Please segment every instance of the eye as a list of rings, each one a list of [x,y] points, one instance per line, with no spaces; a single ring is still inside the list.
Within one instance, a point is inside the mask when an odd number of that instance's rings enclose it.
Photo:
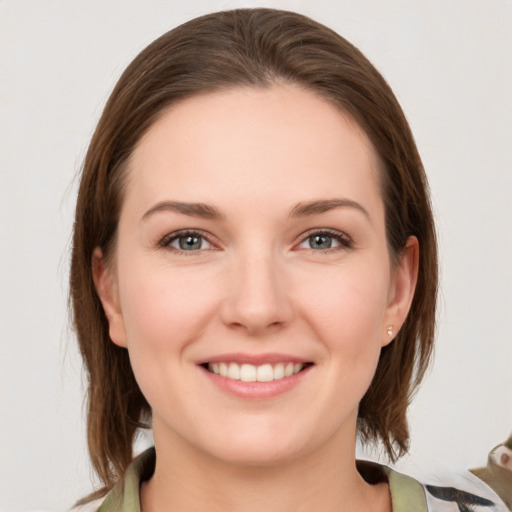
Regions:
[[[352,247],[352,240],[346,235],[344,233],[333,230],[323,230],[319,231],[309,232],[307,235],[299,245],[298,248],[303,249],[310,249],[319,252],[324,252],[332,250],[338,250],[344,248],[348,248]]]
[[[181,231],[167,235],[160,243],[161,246],[175,250],[177,252],[198,252],[198,251],[211,249],[213,246],[202,233],[195,231]]]

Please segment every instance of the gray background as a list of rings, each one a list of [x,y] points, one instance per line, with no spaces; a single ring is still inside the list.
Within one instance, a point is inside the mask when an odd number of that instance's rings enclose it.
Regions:
[[[199,14],[225,8],[262,5],[297,10],[332,27],[361,48],[387,78],[401,102],[412,127],[431,182],[439,232],[442,266],[442,280],[437,353],[434,366],[411,409],[412,455],[400,465],[414,472],[417,467],[460,469],[485,463],[487,451],[507,436],[512,427],[512,3],[506,0],[396,1],[347,0],[329,1],[156,1],[0,0],[0,467],[0,512],[65,510],[92,486],[85,445],[81,364],[67,320],[67,280],[69,241],[78,172],[90,137],[105,100],[121,71],[146,44],[172,27]]]

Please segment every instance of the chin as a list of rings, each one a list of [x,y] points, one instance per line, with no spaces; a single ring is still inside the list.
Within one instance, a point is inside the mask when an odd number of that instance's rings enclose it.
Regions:
[[[303,426],[300,428],[288,422],[259,422],[242,429],[240,424],[236,430],[230,429],[220,432],[218,436],[209,436],[208,443],[208,451],[217,459],[236,466],[261,467],[268,467],[282,465],[313,452],[329,438],[329,431],[313,432]]]
[[[240,467],[271,467],[285,464],[294,459],[299,455],[301,450],[296,447],[290,446],[281,446],[274,441],[268,441],[265,443],[253,443],[251,446],[246,443],[235,443],[225,450],[219,450],[218,447],[212,455],[219,460],[227,464]]]
[[[293,459],[305,449],[301,440],[311,438],[307,433],[294,432],[291,426],[282,422],[262,421],[261,417],[257,422],[245,417],[245,421],[238,421],[230,425],[219,423],[219,429],[213,428],[207,432],[197,432],[198,436],[195,440],[189,438],[189,442],[214,459],[238,466],[268,466],[277,465]]]

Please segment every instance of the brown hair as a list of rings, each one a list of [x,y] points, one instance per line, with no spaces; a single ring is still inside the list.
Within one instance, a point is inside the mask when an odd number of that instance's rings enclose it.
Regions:
[[[76,208],[71,265],[70,285],[75,327],[88,378],[88,444],[93,465],[105,487],[98,494],[106,492],[124,472],[132,458],[132,444],[138,428],[150,418],[150,408],[136,383],[126,350],[110,342],[107,321],[94,286],[91,266],[93,250],[100,246],[107,258],[114,250],[127,161],[141,137],[169,105],[193,95],[238,86],[268,87],[277,82],[298,84],[325,98],[352,117],[365,131],[380,157],[382,172],[382,192],[385,204],[388,245],[392,259],[396,262],[410,235],[417,236],[420,246],[419,276],[411,309],[405,323],[393,342],[383,349],[373,382],[360,404],[358,426],[363,441],[381,441],[390,458],[394,460],[406,451],[409,438],[406,413],[412,394],[426,372],[433,346],[437,284],[437,250],[427,182],[411,131],[398,102],[384,79],[359,50],[333,31],[299,14],[268,9],[241,9],[212,14],[192,20],[164,34],[140,53],[124,72],[110,96],[92,139],[84,163]]]

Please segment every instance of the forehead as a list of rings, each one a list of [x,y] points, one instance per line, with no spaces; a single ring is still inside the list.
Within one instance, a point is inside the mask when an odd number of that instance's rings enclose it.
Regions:
[[[159,195],[172,194],[185,199],[210,201],[217,195],[221,201],[226,199],[223,195],[235,192],[257,202],[261,197],[302,200],[305,193],[327,197],[347,192],[360,196],[370,192],[378,195],[378,158],[366,134],[353,120],[332,104],[310,91],[293,85],[275,85],[268,88],[240,88],[195,96],[177,103],[164,112],[141,139],[130,159],[126,201],[133,195],[144,201],[156,200]]]

